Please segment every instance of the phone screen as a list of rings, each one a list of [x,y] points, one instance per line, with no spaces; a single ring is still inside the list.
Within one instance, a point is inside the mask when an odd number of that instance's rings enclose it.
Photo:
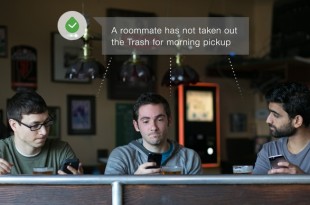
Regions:
[[[79,163],[79,159],[68,159],[64,160],[61,166],[61,170],[68,174],[72,174],[72,172],[66,168],[68,167],[66,166],[70,166],[69,165],[76,169],[78,169]]]
[[[147,169],[156,168],[160,168],[161,164],[162,156],[162,154],[154,153],[149,153],[148,156],[148,162],[156,162],[156,166],[152,166],[147,168]]]
[[[271,167],[274,169],[281,168],[281,166],[278,166],[278,162],[285,161],[286,161],[286,160],[283,155],[273,155],[275,156],[271,156],[270,155],[269,160],[271,164]]]

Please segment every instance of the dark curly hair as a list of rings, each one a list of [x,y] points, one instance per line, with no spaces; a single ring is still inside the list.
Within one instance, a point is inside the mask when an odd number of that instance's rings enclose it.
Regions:
[[[292,82],[284,82],[286,83],[281,83],[271,89],[265,94],[265,98],[268,104],[272,102],[276,103],[280,103],[285,111],[287,112],[290,118],[294,118],[297,114],[298,115],[302,116],[303,120],[303,124],[307,127],[309,126],[310,120],[310,92],[309,88],[305,85],[300,83]]]

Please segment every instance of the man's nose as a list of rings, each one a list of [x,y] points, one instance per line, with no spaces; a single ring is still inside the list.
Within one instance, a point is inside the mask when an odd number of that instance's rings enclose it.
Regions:
[[[152,121],[151,126],[151,130],[157,130],[158,126],[157,128],[157,125],[155,121]]]
[[[39,133],[43,135],[46,135],[47,133],[47,129],[43,124],[39,130]]]
[[[271,124],[272,120],[271,118],[271,114],[269,114],[266,120],[266,122],[267,124]]]

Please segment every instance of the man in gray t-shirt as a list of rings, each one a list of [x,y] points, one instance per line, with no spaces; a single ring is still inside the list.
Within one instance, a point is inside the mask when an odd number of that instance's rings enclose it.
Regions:
[[[310,131],[309,127],[310,121],[310,91],[307,86],[297,83],[282,83],[267,92],[265,96],[268,105],[269,113],[266,122],[268,125],[270,130],[270,134],[277,139],[268,143],[264,144],[261,150],[258,154],[254,169],[252,174],[310,174]],[[275,155],[283,155],[286,160],[276,163],[278,168],[272,168],[268,157]]]

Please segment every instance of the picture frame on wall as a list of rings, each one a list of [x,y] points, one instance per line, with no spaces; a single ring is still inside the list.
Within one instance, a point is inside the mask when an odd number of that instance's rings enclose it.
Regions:
[[[90,79],[66,79],[65,76],[66,72],[74,63],[78,62],[78,61],[82,54],[82,48],[83,44],[82,40],[76,40],[72,41],[65,39],[57,32],[52,32],[51,35],[51,54],[52,54],[51,58],[52,74],[51,74],[53,83],[54,82],[71,83],[90,83]]]
[[[8,40],[7,27],[2,25],[0,25],[0,57],[3,58],[7,57],[8,55]]]
[[[108,88],[108,98],[116,100],[136,100],[141,93],[149,91],[155,92],[156,83],[155,80],[152,80],[146,83],[138,83],[132,84],[124,83],[121,78],[120,75],[124,62],[131,58],[131,55],[108,55],[106,59],[111,59],[111,64],[109,69],[107,86]],[[155,13],[147,12],[136,11],[110,8],[111,9],[107,9],[107,16],[110,17],[156,17]],[[140,59],[148,68],[153,78],[156,79],[155,71],[156,67],[156,56],[152,55],[139,55]]]
[[[48,111],[51,117],[53,118],[54,124],[50,127],[49,134],[48,138],[55,139],[60,139],[61,135],[61,116],[60,107],[58,106],[48,106]]]
[[[95,102],[95,96],[87,95],[68,95],[67,98],[67,108],[68,114],[67,112],[68,120],[68,134],[71,135],[92,135],[96,133],[96,129]]]
[[[246,132],[247,130],[247,115],[244,113],[231,113],[230,116],[230,131],[233,132]]]

